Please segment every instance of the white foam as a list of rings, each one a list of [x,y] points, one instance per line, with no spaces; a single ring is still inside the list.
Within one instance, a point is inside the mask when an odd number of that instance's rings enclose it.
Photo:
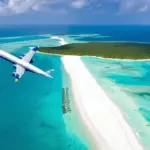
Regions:
[[[115,61],[125,61],[128,62],[126,61],[131,62],[150,62],[150,59],[149,58],[141,59],[132,59],[118,58],[106,58],[98,56],[92,56],[84,55],[84,57],[94,57],[95,58],[96,57],[104,60],[108,60],[112,61],[110,60]]]
[[[57,36],[52,36],[51,39],[56,39],[61,41],[58,42],[62,45],[65,45],[69,43],[67,42],[62,38]]]
[[[74,98],[75,104],[82,120],[84,125],[85,125],[87,131],[93,140],[94,148],[94,150],[143,150],[143,149],[138,140],[136,136],[133,132],[132,128],[128,125],[121,112],[112,102],[107,96],[101,87],[97,84],[95,80],[86,68],[78,56],[65,56],[61,58],[65,68],[71,79]]]

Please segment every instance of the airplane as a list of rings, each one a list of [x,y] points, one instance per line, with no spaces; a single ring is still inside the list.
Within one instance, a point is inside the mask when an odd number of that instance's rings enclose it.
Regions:
[[[15,82],[18,82],[19,80],[25,72],[25,71],[29,71],[35,73],[45,76],[49,78],[53,78],[50,74],[50,73],[55,70],[53,69],[52,69],[48,71],[46,71],[46,72],[40,69],[33,65],[32,66],[33,61],[32,58],[37,51],[38,51],[39,47],[30,47],[30,48],[29,52],[19,57],[19,58],[8,53],[2,50],[0,50],[0,58],[2,58],[12,63],[13,63],[13,68],[17,69],[16,70],[16,71],[12,73],[12,76],[16,77],[15,78]]]

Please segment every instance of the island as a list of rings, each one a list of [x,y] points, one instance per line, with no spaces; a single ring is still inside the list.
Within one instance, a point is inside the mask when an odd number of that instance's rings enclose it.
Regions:
[[[150,44],[143,43],[139,43],[121,42],[90,42],[88,43],[76,43],[64,45],[56,47],[40,47],[39,50],[40,52],[53,54],[62,55],[69,55],[86,56],[94,56],[106,58],[110,58],[129,59],[149,59],[150,57]]]

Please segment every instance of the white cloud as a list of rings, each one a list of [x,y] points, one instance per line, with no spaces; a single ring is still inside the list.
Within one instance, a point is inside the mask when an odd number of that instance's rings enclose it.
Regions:
[[[132,13],[130,12],[134,13],[141,12],[149,11],[150,9],[150,0],[120,0],[122,1],[118,1],[119,7],[119,12],[124,13]]]
[[[6,5],[2,2],[0,2],[0,15],[6,15],[8,11]]]
[[[25,12],[30,11],[34,11],[51,10],[52,8],[50,7],[51,5],[52,4],[61,2],[63,0],[9,0],[6,2],[0,2],[0,15],[16,14],[24,13]],[[60,10],[62,11],[61,8]]]
[[[72,7],[77,8],[83,8],[86,4],[85,0],[79,0],[72,2],[71,6],[72,4]]]
[[[139,9],[139,12],[144,12],[148,10],[149,9],[148,5],[146,5],[142,7]]]
[[[73,2],[71,4],[72,7],[75,8],[79,8],[79,9],[83,8],[87,8],[87,11],[91,11],[93,10],[95,12],[112,13],[112,11],[117,14],[132,13],[137,13],[141,12],[150,11],[150,0],[73,0]]]
[[[100,12],[98,11],[105,13],[113,13],[111,12],[118,14],[122,15],[120,14],[133,13],[131,14],[135,13],[139,13],[143,12],[150,11],[150,0],[88,0],[88,2],[92,7],[93,5],[93,11],[96,12]],[[101,7],[98,7],[99,6]]]
[[[113,10],[113,13],[115,12],[119,14],[128,13],[139,13],[143,12],[150,11],[150,0],[4,0],[0,0],[0,16],[2,15],[17,14],[24,13],[30,11],[44,11],[49,12],[49,11],[54,13],[65,14],[67,13],[66,8],[67,10],[67,5],[78,9],[87,8],[83,10],[89,11],[100,12],[106,13],[104,12],[111,13],[112,13],[111,10]],[[52,4],[56,4],[55,7],[53,7],[54,5]]]

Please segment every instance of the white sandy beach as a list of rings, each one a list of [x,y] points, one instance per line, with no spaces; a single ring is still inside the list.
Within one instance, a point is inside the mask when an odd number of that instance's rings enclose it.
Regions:
[[[113,58],[109,58],[99,57],[97,58],[108,60],[114,60],[119,61],[123,61],[136,62],[134,61],[141,62],[150,62],[150,59],[125,59]],[[92,57],[98,57],[96,56],[89,56]]]
[[[78,56],[63,56],[62,61],[64,65],[66,71],[69,75],[72,83],[72,87],[75,104],[78,112],[79,112],[81,120],[84,125],[86,130],[91,138],[93,142],[94,148],[94,150],[143,150],[143,149],[135,134],[124,118],[119,109],[107,96],[104,91],[97,83],[90,73],[86,68]]]

